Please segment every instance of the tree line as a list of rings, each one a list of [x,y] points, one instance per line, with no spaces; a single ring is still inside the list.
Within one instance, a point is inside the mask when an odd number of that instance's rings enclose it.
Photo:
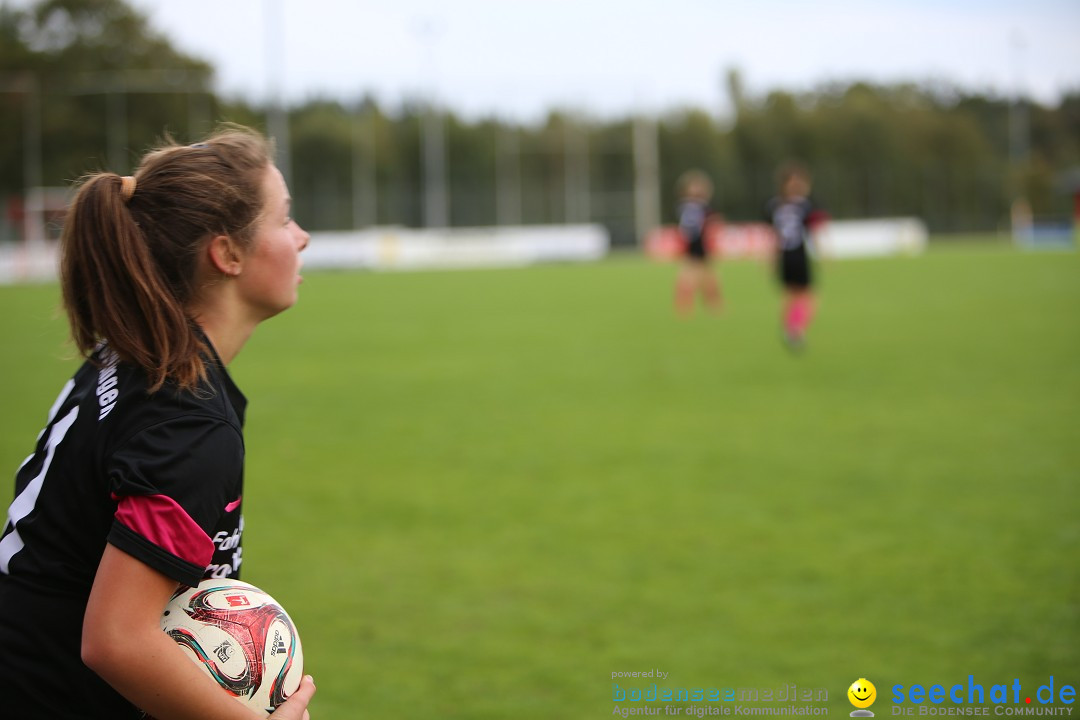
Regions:
[[[774,187],[774,170],[786,160],[799,159],[813,170],[816,192],[835,218],[918,216],[936,233],[1004,230],[1017,199],[1024,198],[1037,218],[1066,218],[1072,210],[1064,175],[1080,165],[1080,87],[1051,106],[938,84],[825,84],[803,93],[777,90],[756,97],[745,92],[735,71],[723,78],[734,111],[724,116],[700,107],[671,110],[657,117],[594,118],[568,110],[552,110],[544,119],[526,124],[493,117],[472,119],[415,100],[390,109],[369,98],[313,98],[282,109],[289,131],[283,140],[298,220],[313,230],[385,225],[421,226],[431,223],[432,150],[439,152],[440,221],[456,226],[582,222],[603,222],[617,243],[634,244],[644,232],[634,208],[640,201],[643,155],[650,158],[647,190],[659,197],[659,220],[671,221],[677,176],[691,167],[706,171],[716,183],[715,208],[733,220],[756,220]],[[182,143],[200,137],[221,120],[267,128],[273,108],[214,94],[212,65],[176,49],[141,13],[122,0],[41,0],[23,8],[0,5],[0,195],[7,209],[0,239],[18,237],[12,217],[27,187],[66,185],[91,168],[127,173],[137,157],[166,133]]]

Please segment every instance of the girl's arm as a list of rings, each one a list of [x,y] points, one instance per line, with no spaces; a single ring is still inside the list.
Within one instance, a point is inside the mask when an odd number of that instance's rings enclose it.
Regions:
[[[176,582],[108,543],[94,580],[86,611],[82,639],[83,662],[135,705],[158,720],[251,720],[259,716],[231,697],[184,655],[182,649],[159,627],[161,613],[177,587]],[[306,707],[315,689],[310,678],[305,678],[297,692],[272,716],[281,720],[300,720],[307,717]]]

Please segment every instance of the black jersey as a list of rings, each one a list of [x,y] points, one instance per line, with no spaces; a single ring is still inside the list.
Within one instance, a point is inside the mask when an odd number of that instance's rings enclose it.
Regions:
[[[686,253],[690,258],[703,259],[707,257],[708,253],[705,234],[707,224],[711,214],[709,209],[704,203],[693,200],[685,200],[678,206],[679,224],[679,229],[686,243]]]
[[[179,392],[170,384],[150,395],[144,371],[119,361],[106,345],[69,380],[53,405],[34,452],[17,470],[14,496],[0,538],[0,704],[15,717],[140,717],[136,710],[80,661],[82,617],[106,541],[181,584],[196,585],[204,576],[238,577],[241,563],[244,398],[216,357],[207,362],[208,380],[193,392]]]
[[[765,210],[765,218],[774,228],[777,238],[777,270],[780,282],[789,287],[806,288],[812,284],[812,275],[808,251],[812,227],[825,218],[825,213],[808,197],[787,198],[774,197],[768,201]]]
[[[803,197],[786,199],[775,196],[767,203],[765,213],[766,219],[776,231],[780,250],[785,251],[805,249],[809,243],[811,226],[821,218],[822,212],[810,198]]]

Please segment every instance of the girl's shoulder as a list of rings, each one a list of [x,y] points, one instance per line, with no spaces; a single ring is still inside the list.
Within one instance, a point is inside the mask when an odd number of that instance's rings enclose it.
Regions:
[[[155,392],[149,392],[150,382],[145,371],[135,365],[121,360],[107,348],[97,351],[77,372],[76,383],[93,388],[82,402],[93,405],[106,444],[115,446],[146,429],[168,423],[181,423],[185,425],[229,425],[241,434],[246,400],[223,368],[214,363],[207,363],[207,377],[192,390],[179,390],[175,383],[168,381]]]

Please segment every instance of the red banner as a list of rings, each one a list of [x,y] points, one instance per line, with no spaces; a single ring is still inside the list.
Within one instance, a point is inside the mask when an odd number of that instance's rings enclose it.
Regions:
[[[708,250],[716,258],[756,258],[771,257],[775,247],[773,229],[766,223],[713,223],[706,227],[705,240]],[[645,251],[648,256],[658,260],[671,260],[682,256],[684,250],[685,242],[677,226],[662,226],[649,233],[645,240]]]

